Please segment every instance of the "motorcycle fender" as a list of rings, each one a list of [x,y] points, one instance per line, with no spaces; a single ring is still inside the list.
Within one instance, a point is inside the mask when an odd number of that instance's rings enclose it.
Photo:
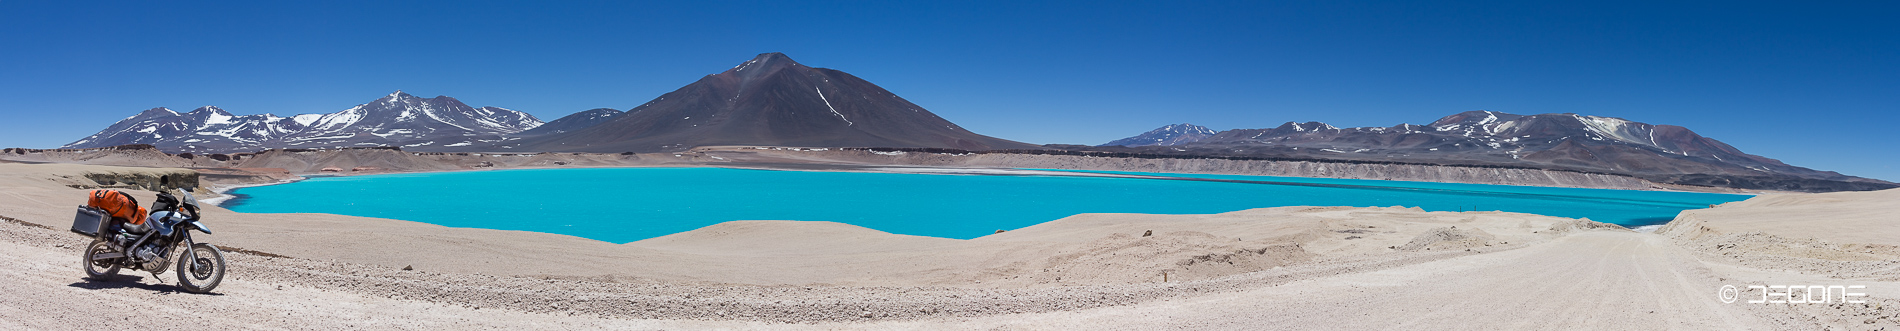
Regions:
[[[196,221],[189,222],[195,229],[208,234],[212,233],[207,227],[200,222]]]

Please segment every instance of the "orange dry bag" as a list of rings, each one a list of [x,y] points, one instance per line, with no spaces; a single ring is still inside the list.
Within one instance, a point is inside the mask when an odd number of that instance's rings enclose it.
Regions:
[[[140,206],[134,198],[122,192],[115,190],[91,190],[87,205],[104,210],[112,217],[121,219],[132,224],[143,224],[146,220],[146,209]]]

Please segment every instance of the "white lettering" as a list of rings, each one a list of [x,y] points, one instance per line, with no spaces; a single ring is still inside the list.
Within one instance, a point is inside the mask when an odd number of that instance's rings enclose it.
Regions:
[[[1863,285],[1747,285],[1747,291],[1761,290],[1761,294],[1758,299],[1748,300],[1747,303],[1835,303],[1834,298],[1839,298],[1844,303],[1865,303],[1866,293],[1852,291],[1867,288]],[[1718,292],[1718,298],[1725,303],[1733,303],[1739,296],[1733,285],[1724,285],[1722,290]]]

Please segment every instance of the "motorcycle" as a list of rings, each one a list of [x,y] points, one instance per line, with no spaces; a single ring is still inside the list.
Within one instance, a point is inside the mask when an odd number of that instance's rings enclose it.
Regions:
[[[122,268],[150,271],[155,279],[166,268],[172,257],[173,250],[182,244],[186,249],[179,254],[176,269],[180,287],[191,293],[207,293],[218,286],[225,274],[226,264],[220,249],[213,245],[193,241],[190,234],[192,230],[210,234],[210,230],[200,221],[199,204],[189,189],[183,189],[178,196],[161,192],[152,206],[148,221],[141,225],[123,224],[107,220],[97,208],[81,207],[73,228],[74,232],[94,236],[93,240],[84,251],[84,268],[89,280],[100,281],[109,279]]]

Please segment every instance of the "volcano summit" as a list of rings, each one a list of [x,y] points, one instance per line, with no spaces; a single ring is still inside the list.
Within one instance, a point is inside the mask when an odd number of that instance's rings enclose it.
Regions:
[[[915,147],[978,150],[1040,148],[1034,145],[981,135],[964,129],[876,85],[842,71],[804,66],[780,53],[765,53],[723,72],[711,75],[638,106],[607,122],[561,134],[534,137],[498,144],[502,148],[519,151],[617,152],[653,152],[682,150],[697,146],[726,145],[752,145],[810,147]]]

